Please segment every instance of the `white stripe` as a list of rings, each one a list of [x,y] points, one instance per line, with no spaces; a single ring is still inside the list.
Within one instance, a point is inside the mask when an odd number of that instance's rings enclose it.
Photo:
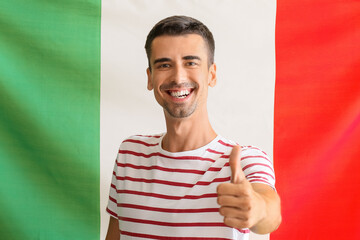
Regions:
[[[116,157],[118,147],[122,140],[130,135],[159,133],[165,131],[165,127],[162,110],[157,104],[152,94],[146,90],[146,75],[147,59],[143,48],[147,33],[156,22],[166,16],[183,14],[192,16],[204,22],[214,34],[216,45],[215,59],[218,69],[218,83],[209,93],[209,112],[211,121],[216,131],[227,138],[235,140],[242,145],[253,145],[261,147],[272,159],[273,119],[273,105],[275,78],[275,49],[274,42],[276,1],[261,0],[227,1],[225,5],[220,1],[211,0],[205,1],[177,1],[155,0],[121,1],[107,0],[102,2],[101,91],[101,129],[100,170],[101,184],[100,188],[101,232],[100,239],[104,239],[108,222],[108,216],[105,212],[114,161]],[[252,236],[252,239],[267,239],[267,237]]]

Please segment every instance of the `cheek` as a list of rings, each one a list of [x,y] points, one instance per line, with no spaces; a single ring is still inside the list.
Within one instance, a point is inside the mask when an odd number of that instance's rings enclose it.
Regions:
[[[157,90],[154,89],[154,95],[155,99],[158,103],[159,104],[162,106],[162,102],[163,102],[162,98]]]
[[[169,74],[164,72],[157,72],[153,74],[152,78],[152,82],[154,89],[158,89],[161,85],[167,81],[168,78],[169,80]]]
[[[153,88],[154,93],[154,95],[156,98],[160,98],[158,97],[162,94],[159,88],[159,86],[155,85],[154,84],[154,90]]]
[[[152,91],[153,89],[154,93],[159,91],[160,86],[159,81],[157,78],[152,78],[151,81]]]
[[[156,99],[156,100],[160,103],[165,96],[164,97],[164,93],[165,95],[166,93],[160,90],[161,84],[160,84],[157,82],[153,82],[153,92]]]
[[[205,84],[206,84],[208,78],[207,74],[206,76],[202,71],[193,71],[195,72],[190,72],[188,75],[189,79],[195,82],[199,85],[201,86]]]

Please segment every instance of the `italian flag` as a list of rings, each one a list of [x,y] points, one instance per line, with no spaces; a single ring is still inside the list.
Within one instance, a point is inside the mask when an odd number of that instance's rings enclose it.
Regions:
[[[295,240],[312,239],[360,239],[360,194],[357,190],[360,186],[360,62],[360,2],[355,0],[278,0],[179,1],[159,0],[109,0],[35,1],[16,0],[0,2],[0,239],[104,239],[109,216],[105,213],[112,170],[118,147],[123,139],[133,134],[157,134],[165,131],[162,109],[158,106],[151,92],[146,91],[146,77],[147,59],[143,48],[147,34],[156,22],[170,15],[186,15],[194,17],[206,24],[214,34],[216,45],[215,59],[218,70],[218,83],[209,93],[208,101],[210,120],[218,133],[243,145],[256,145],[266,151],[274,161],[277,191],[281,195],[283,222],[279,229],[269,236],[252,235],[251,239]]]

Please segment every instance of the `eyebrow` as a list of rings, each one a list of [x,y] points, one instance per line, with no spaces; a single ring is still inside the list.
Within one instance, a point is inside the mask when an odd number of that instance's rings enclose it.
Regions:
[[[181,59],[186,60],[194,60],[194,59],[202,61],[200,60],[202,59],[198,56],[192,55],[187,55],[189,56],[185,56]],[[158,58],[160,59],[155,59],[153,63],[154,64],[164,62],[168,62],[172,60],[169,58]]]
[[[160,59],[155,59],[153,63],[154,64],[162,62],[168,62],[172,60],[169,58],[158,58]]]
[[[190,56],[184,56],[183,59],[186,60],[194,60],[194,59],[202,61],[200,60],[202,59],[198,56],[192,55],[188,55]]]

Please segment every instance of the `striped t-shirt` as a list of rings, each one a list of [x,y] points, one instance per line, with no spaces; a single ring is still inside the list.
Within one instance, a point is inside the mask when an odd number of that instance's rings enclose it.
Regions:
[[[223,218],[218,211],[216,187],[219,183],[231,181],[231,170],[229,164],[229,155],[235,143],[219,136],[205,146],[195,150],[174,153],[166,151],[160,146],[164,134],[148,136],[133,136],[123,141],[120,147],[114,168],[107,209],[108,213],[119,220],[121,239],[195,239],[199,238],[212,239],[249,239],[249,229],[234,229],[224,225]],[[272,163],[264,152],[257,148],[249,146],[242,146],[241,165],[246,176],[249,181],[267,184],[274,188],[275,180],[274,172]]]

